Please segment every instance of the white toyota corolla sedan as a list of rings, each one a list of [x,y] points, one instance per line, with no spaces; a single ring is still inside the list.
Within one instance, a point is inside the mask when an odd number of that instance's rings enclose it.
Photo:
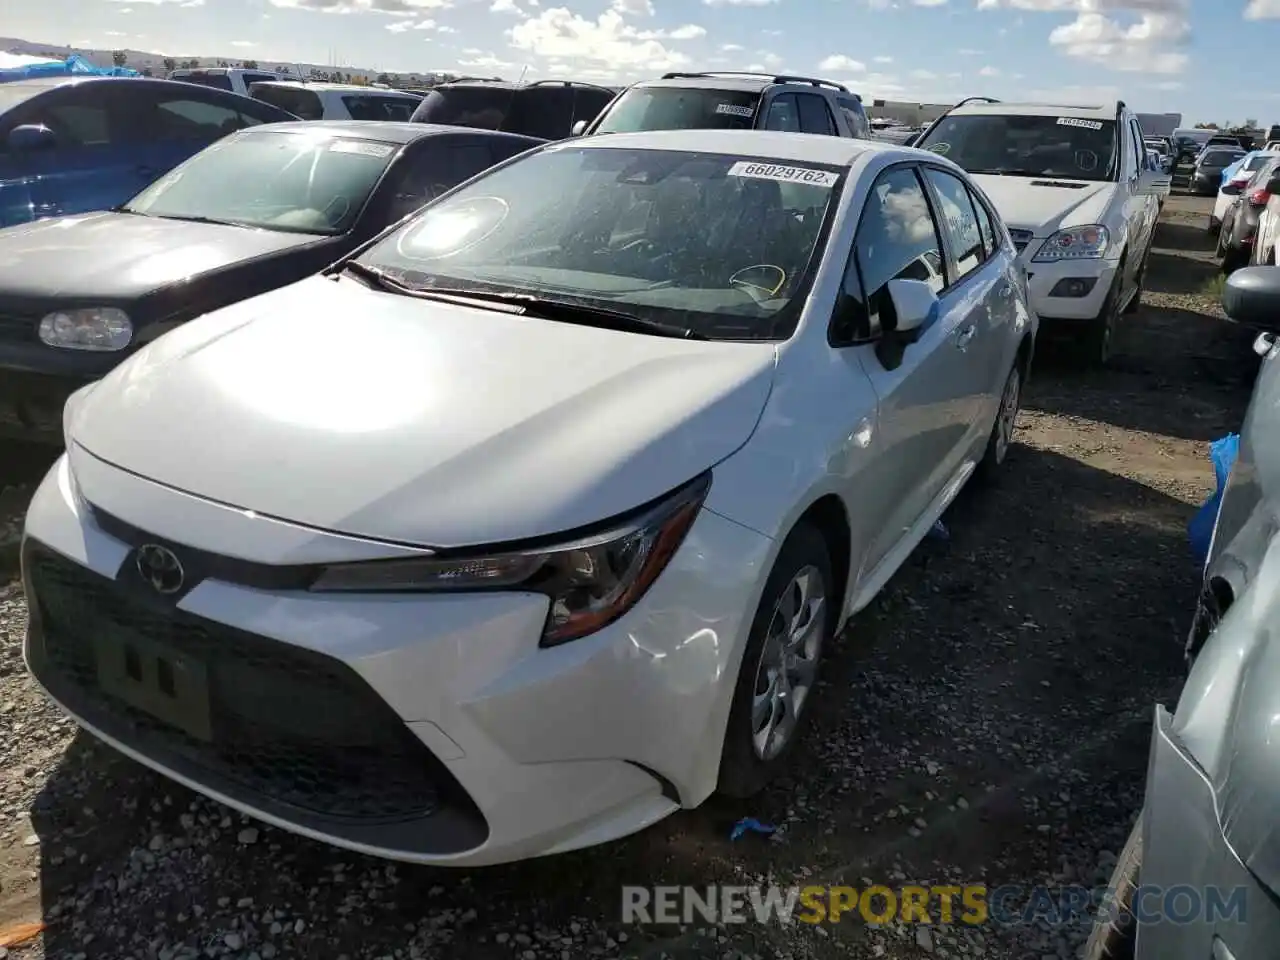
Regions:
[[[938,155],[870,141],[759,131],[679,131],[587,137],[541,147],[455,188],[324,274],[210,314],[162,337],[66,404],[66,452],[39,488],[28,513],[22,565],[30,608],[26,661],[47,692],[98,737],[159,772],[265,821],[354,850],[410,861],[473,866],[553,853],[619,838],[720,792],[743,797],[761,789],[785,764],[809,715],[820,661],[847,619],[875,596],[971,476],[1004,463],[1037,330],[1013,244],[990,202],[960,168]]]

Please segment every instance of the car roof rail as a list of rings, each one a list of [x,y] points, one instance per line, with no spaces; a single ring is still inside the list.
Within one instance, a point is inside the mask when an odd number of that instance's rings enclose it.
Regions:
[[[699,72],[670,72],[663,75],[661,79],[691,79],[720,77],[731,78],[736,77],[765,79],[777,84],[796,83],[828,88],[847,93],[851,92],[844,85],[820,78],[749,71],[701,71]]]
[[[979,101],[992,104],[996,104],[1002,102],[996,98],[984,96],[970,96],[947,108],[932,122],[924,126],[919,134],[914,138],[913,143],[921,142],[941,120],[947,117],[953,111],[972,102]]]
[[[588,82],[571,80],[549,80],[546,79],[529,82],[526,87],[545,86],[582,87],[614,93],[611,89],[602,85]]]

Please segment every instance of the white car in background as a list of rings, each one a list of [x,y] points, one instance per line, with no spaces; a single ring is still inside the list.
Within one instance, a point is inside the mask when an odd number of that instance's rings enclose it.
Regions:
[[[1210,215],[1208,229],[1211,234],[1216,234],[1221,227],[1224,215],[1235,199],[1257,171],[1269,161],[1280,154],[1276,152],[1259,152],[1248,155],[1229,179],[1224,181],[1217,194],[1213,209]]]
[[[1250,265],[1280,265],[1280,259],[1277,255],[1277,248],[1280,244],[1280,176],[1273,176],[1269,182],[1261,188],[1266,200],[1265,205],[1259,216],[1258,225],[1249,259]]]
[[[273,81],[254,83],[249,88],[249,96],[285,110],[304,120],[350,120],[408,122],[422,100],[422,95],[387,88],[324,82]]]
[[[720,793],[746,798],[781,773],[810,716],[823,654],[851,615],[873,599],[971,477],[1004,465],[1037,332],[1017,254],[989,199],[957,165],[925,152],[861,139],[753,130],[684,130],[582,137],[537,148],[467,181],[324,273],[200,318],[159,338],[66,403],[66,450],[30,502],[22,565],[30,612],[25,657],[34,675],[83,725],[128,755],[193,788],[271,823],[368,854],[468,867],[572,850],[622,836]]]
[[[1075,351],[1090,363],[1106,364],[1111,356],[1113,332],[1121,314],[1137,308],[1161,197],[1170,191],[1170,174],[1150,169],[1139,124],[1123,102],[1095,107],[999,102],[970,97],[933,123],[915,145],[947,157],[968,171],[992,199],[1009,228],[1029,275],[1032,304],[1047,330],[1072,338]]]

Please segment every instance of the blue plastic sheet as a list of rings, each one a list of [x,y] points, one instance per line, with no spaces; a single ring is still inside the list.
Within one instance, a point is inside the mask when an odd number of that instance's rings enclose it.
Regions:
[[[1210,458],[1215,472],[1216,490],[1204,503],[1190,521],[1188,530],[1192,553],[1199,567],[1203,567],[1207,561],[1213,533],[1227,481],[1238,454],[1239,436],[1233,433],[1214,441],[1210,447]]]
[[[64,61],[55,60],[42,63],[34,63],[12,68],[0,69],[0,82],[5,82],[52,76],[124,76],[135,77],[140,75],[138,71],[125,67],[98,67],[78,55],[73,54]]]
[[[737,840],[749,832],[768,836],[774,833],[776,829],[773,825],[766,824],[754,818],[746,817],[739,820],[731,830],[730,839]]]

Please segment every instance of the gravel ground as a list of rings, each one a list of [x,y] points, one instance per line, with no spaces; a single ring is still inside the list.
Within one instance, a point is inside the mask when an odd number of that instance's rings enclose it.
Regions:
[[[1172,701],[1180,674],[1180,645],[1197,585],[1185,525],[1212,485],[1207,442],[1238,426],[1252,375],[1246,341],[1221,321],[1207,291],[1215,273],[1203,231],[1207,202],[1176,197],[1166,206],[1141,311],[1127,319],[1115,370],[1085,375],[1040,358],[1005,477],[995,489],[966,492],[948,515],[949,540],[927,540],[879,598],[849,629],[827,666],[817,714],[791,778],[747,806],[715,801],[606,848],[507,867],[462,872],[409,868],[354,856],[243,819],[102,748],[41,697],[20,664],[25,605],[18,586],[0,587],[0,936],[17,924],[44,922],[44,933],[7,952],[16,958],[397,958],[656,958],[999,957],[1059,960],[1077,955],[1086,927],[833,926],[628,927],[619,924],[621,884],[796,883],[1105,883],[1140,803],[1153,703]],[[774,837],[729,841],[729,828],[743,814],[781,825]]]

